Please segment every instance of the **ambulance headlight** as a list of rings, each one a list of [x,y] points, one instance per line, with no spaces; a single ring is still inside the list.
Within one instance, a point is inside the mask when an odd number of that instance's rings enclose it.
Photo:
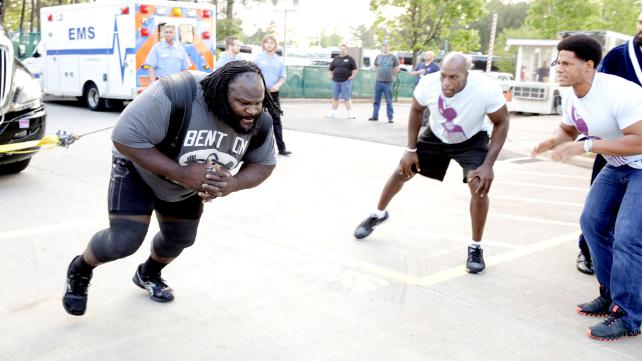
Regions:
[[[42,103],[41,99],[42,95],[42,91],[39,82],[27,71],[19,66],[16,69],[14,81],[15,88],[12,107],[12,111],[20,111],[26,109],[39,107]]]

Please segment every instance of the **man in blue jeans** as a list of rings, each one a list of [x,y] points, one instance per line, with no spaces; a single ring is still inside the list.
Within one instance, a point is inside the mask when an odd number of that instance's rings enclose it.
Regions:
[[[382,93],[385,97],[387,106],[387,117],[389,123],[393,123],[392,87],[394,79],[400,70],[398,57],[390,53],[390,44],[385,40],[382,45],[382,53],[375,58],[374,64],[377,70],[377,79],[375,85],[375,90],[372,116],[368,119],[371,121],[378,121],[378,117],[381,101]]]
[[[595,72],[603,53],[597,41],[585,35],[574,35],[564,39],[558,43],[557,75],[561,86],[571,86],[572,90],[564,98],[562,104],[563,119],[553,136],[538,145],[533,151],[534,155],[549,150],[553,151],[553,159],[560,160],[587,152],[602,154],[608,164],[597,176],[588,194],[580,220],[582,232],[591,250],[597,278],[600,285],[600,296],[591,301],[577,306],[577,313],[590,316],[609,316],[606,320],[587,329],[588,336],[600,340],[612,340],[639,334],[642,321],[642,215],[640,208],[642,201],[642,89],[637,84],[613,75]],[[585,139],[580,142],[574,142],[578,135]]]

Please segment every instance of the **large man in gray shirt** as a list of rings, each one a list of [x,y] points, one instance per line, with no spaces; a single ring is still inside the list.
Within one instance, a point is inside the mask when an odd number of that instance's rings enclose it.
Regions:
[[[128,106],[119,118],[112,136],[114,147],[108,202],[110,227],[96,233],[83,253],[72,260],[67,272],[67,282],[63,302],[64,310],[73,315],[83,315],[86,309],[87,289],[95,266],[131,255],[140,247],[147,233],[152,211],[156,212],[160,230],[153,240],[150,257],[136,269],[133,280],[136,285],[148,291],[152,300],[159,302],[173,301],[173,292],[161,277],[161,270],[194,242],[204,203],[240,190],[256,186],[269,177],[276,163],[270,113],[279,113],[280,109],[267,94],[262,76],[257,66],[247,61],[231,62],[211,74],[190,72],[196,82],[196,95],[193,99],[190,118],[185,130],[179,133],[177,156],[160,152],[170,125],[172,104],[165,94],[163,84],[156,82]],[[229,172],[242,162],[242,166],[234,176]]]
[[[387,117],[389,123],[393,123],[392,87],[395,77],[400,70],[398,58],[393,54],[390,53],[390,47],[388,42],[384,41],[382,45],[382,53],[375,58],[374,64],[377,70],[377,79],[375,85],[375,90],[372,116],[368,119],[371,121],[378,121],[378,117],[381,101],[382,94],[385,96],[387,108]]]

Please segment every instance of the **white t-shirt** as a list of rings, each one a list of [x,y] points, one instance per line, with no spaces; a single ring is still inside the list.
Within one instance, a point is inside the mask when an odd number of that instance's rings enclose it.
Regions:
[[[584,97],[578,98],[573,91],[568,92],[563,99],[562,103],[563,111],[563,124],[573,126],[585,136],[594,139],[616,139],[623,136],[622,129],[629,127],[642,119],[642,88],[636,84],[617,76],[603,73],[596,73],[590,90]],[[614,166],[628,165],[634,168],[642,169],[642,154],[629,156],[615,156],[603,155],[608,163]]]
[[[463,142],[481,131],[488,131],[491,127],[485,120],[486,114],[496,112],[506,103],[502,90],[494,80],[480,73],[472,72],[468,74],[467,82],[463,90],[449,98],[443,95],[441,87],[441,72],[435,72],[422,77],[414,91],[414,97],[420,105],[430,107],[430,128],[433,134],[445,143],[451,144]]]

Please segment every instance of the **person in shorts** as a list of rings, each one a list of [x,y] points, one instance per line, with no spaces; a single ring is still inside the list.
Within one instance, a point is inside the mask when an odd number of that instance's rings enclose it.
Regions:
[[[388,219],[389,214],[386,208],[394,196],[400,191],[404,184],[416,174],[442,181],[445,175],[451,160],[457,161],[463,169],[463,181],[468,184],[471,196],[472,243],[468,246],[467,271],[471,273],[480,273],[485,267],[482,249],[480,245],[489,207],[488,195],[493,179],[493,166],[506,138],[509,125],[509,118],[501,88],[490,79],[482,74],[469,73],[466,59],[461,53],[450,53],[445,57],[440,71],[423,77],[415,89],[413,101],[409,117],[408,136],[408,146],[398,166],[388,180],[380,196],[377,209],[356,228],[354,234],[357,239],[362,239],[368,236],[374,228]],[[419,133],[423,112],[426,107],[430,107],[432,116],[429,125],[420,137]],[[484,120],[487,114],[493,125],[492,136],[488,136],[489,124]]]
[[[333,93],[332,110],[325,116],[329,118],[336,118],[336,111],[338,108],[340,99],[344,100],[346,111],[346,118],[351,119],[356,118],[351,114],[352,104],[351,100],[352,86],[352,82],[358,71],[355,60],[348,53],[347,45],[343,44],[339,46],[340,54],[334,58],[329,67],[328,76],[332,81]]]

